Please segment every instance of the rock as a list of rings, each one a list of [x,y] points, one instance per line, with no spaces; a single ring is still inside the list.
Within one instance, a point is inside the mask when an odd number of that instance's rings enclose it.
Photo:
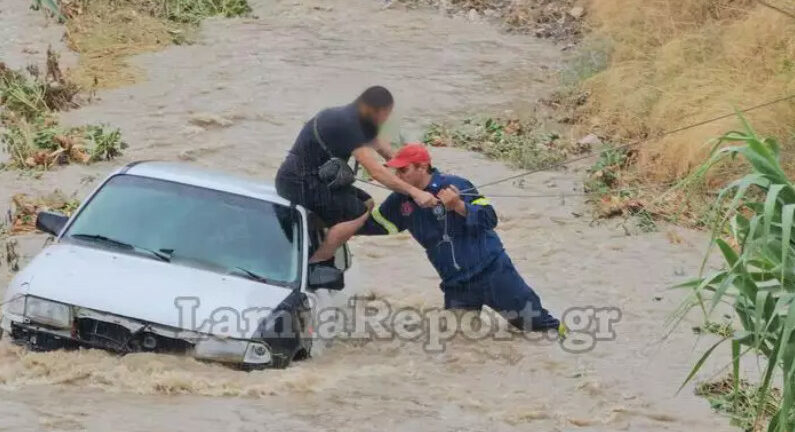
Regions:
[[[577,144],[582,147],[590,147],[595,146],[603,144],[601,140],[596,134],[591,133],[577,141]]]
[[[473,9],[470,9],[467,15],[467,18],[472,22],[478,21],[480,18],[480,16],[476,9],[472,8]]]
[[[493,9],[489,9],[491,8],[484,10],[483,14],[484,14],[485,17],[493,17],[496,15],[496,11]]]
[[[585,9],[582,7],[576,6],[578,7],[574,7],[569,11],[569,15],[576,19],[578,19],[582,17],[585,13]]]

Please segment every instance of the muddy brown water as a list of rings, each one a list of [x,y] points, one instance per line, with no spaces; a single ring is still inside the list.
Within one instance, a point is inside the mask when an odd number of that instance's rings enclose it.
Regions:
[[[663,341],[665,320],[682,298],[665,288],[697,270],[706,239],[702,234],[678,230],[682,243],[671,242],[667,226],[657,233],[629,236],[614,222],[591,225],[586,205],[578,198],[531,199],[493,197],[501,219],[499,231],[514,262],[555,314],[572,307],[619,307],[622,313],[616,340],[599,342],[592,351],[575,355],[550,342],[452,340],[443,353],[428,353],[416,342],[334,343],[311,359],[284,370],[244,373],[183,358],[142,354],[118,357],[97,351],[30,353],[0,342],[0,430],[298,430],[508,431],[529,430],[634,431],[731,430],[727,420],[712,413],[707,402],[693,395],[692,386],[674,394],[704,346],[690,333],[691,319]],[[56,169],[37,180],[10,172],[0,172],[0,207],[4,212],[11,194],[46,192],[56,188],[81,196],[117,165],[139,159],[185,160],[270,181],[302,122],[322,107],[346,102],[367,84],[383,83],[397,94],[399,127],[415,139],[422,123],[479,112],[527,108],[555,84],[551,72],[560,65],[560,48],[532,38],[504,35],[487,25],[443,17],[431,11],[382,10],[380,1],[342,0],[334,2],[252,1],[258,19],[209,20],[203,26],[199,43],[136,57],[133,62],[147,71],[147,79],[137,85],[101,93],[97,102],[62,116],[67,123],[104,122],[120,127],[131,147],[119,162]],[[437,277],[418,246],[408,237],[354,239],[355,264],[345,293],[368,293],[401,305],[438,308],[442,300]],[[62,29],[31,12],[18,0],[0,0],[0,56],[17,65],[36,60],[50,43],[58,45]],[[436,166],[480,183],[515,173],[503,164],[456,149],[433,149]],[[483,191],[495,194],[544,194],[579,189],[579,172],[545,172]],[[18,238],[25,260],[42,248],[42,236]],[[706,378],[720,369],[717,363],[706,368]]]

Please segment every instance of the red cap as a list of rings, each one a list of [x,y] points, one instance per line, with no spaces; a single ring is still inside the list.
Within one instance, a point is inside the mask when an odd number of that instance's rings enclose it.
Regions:
[[[424,145],[417,143],[409,143],[400,149],[393,158],[386,163],[386,166],[394,168],[402,168],[414,163],[430,163],[431,161],[430,154]]]

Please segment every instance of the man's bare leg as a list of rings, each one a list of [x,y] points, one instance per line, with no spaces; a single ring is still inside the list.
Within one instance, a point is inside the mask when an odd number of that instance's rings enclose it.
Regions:
[[[365,223],[369,216],[369,210],[361,216],[355,219],[337,224],[331,227],[328,232],[325,240],[318,248],[310,259],[308,263],[314,263],[326,261],[334,257],[336,250],[352,237]],[[372,209],[372,203],[368,199],[367,208]]]

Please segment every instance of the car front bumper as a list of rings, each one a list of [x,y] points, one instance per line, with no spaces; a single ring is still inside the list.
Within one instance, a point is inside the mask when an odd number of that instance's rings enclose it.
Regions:
[[[9,314],[0,317],[0,328],[14,343],[25,346],[34,351],[47,351],[59,349],[72,349],[81,347],[102,349],[121,354],[136,352],[149,352],[188,355],[201,360],[225,363],[251,369],[271,366],[273,359],[270,346],[263,341],[223,338],[191,331],[183,330],[72,306],[73,317],[71,329],[61,329],[34,322],[24,316]]]

